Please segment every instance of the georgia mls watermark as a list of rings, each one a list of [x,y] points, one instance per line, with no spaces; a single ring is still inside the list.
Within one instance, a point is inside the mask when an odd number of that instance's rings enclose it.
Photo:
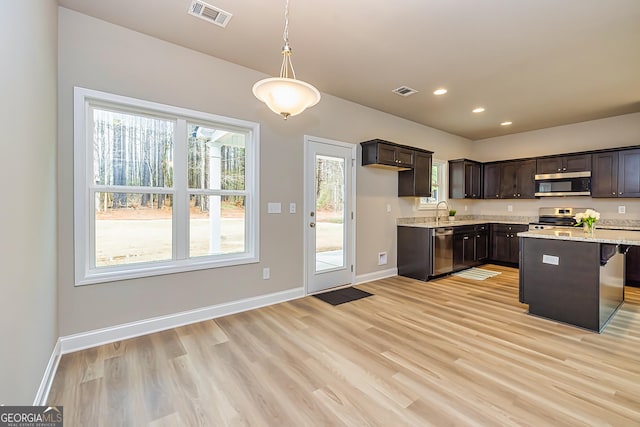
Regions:
[[[63,427],[63,406],[0,406],[0,427]]]

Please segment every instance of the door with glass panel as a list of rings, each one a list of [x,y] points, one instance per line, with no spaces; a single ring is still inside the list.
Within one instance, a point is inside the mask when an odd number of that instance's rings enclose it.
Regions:
[[[306,136],[305,141],[305,208],[304,212],[306,249],[306,293],[313,293],[353,282],[354,238],[353,167],[353,160],[355,156],[355,145]]]

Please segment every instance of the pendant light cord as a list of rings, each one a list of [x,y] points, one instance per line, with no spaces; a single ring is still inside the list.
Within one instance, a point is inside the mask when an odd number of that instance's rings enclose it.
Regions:
[[[288,46],[288,37],[289,17],[289,1],[287,0],[285,2],[285,13],[284,11],[285,25],[283,34],[283,38],[286,46],[287,44]]]
[[[288,38],[289,18],[289,0],[285,0],[285,11],[284,15],[285,19],[285,24],[284,28],[283,37],[285,44],[282,51],[283,59],[280,74],[280,78],[290,78],[289,73],[289,68],[291,71],[292,79],[296,79],[295,71],[292,64],[291,59],[292,52],[290,47]]]

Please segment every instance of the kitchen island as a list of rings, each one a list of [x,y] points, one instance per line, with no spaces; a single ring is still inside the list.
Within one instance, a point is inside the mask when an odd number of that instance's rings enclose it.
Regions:
[[[517,233],[520,240],[520,301],[529,305],[529,313],[535,315],[570,324],[598,332],[602,331],[624,300],[624,255],[630,246],[640,246],[640,232],[636,231],[598,229],[592,234],[586,233],[580,228],[573,230],[542,230]]]

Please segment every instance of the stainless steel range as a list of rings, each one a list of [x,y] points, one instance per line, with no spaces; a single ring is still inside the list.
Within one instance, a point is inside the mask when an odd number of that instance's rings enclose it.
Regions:
[[[529,230],[569,229],[573,228],[576,222],[573,217],[579,212],[583,212],[587,210],[587,208],[573,208],[569,207],[557,208],[544,207],[539,209],[539,215],[538,222],[529,223]]]

